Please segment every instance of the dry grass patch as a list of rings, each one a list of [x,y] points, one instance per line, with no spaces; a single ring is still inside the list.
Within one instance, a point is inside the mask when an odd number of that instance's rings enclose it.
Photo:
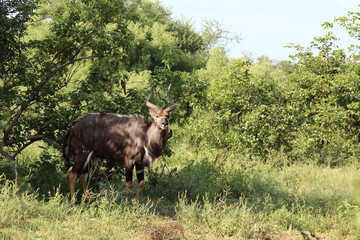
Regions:
[[[169,217],[164,217],[161,221],[154,225],[150,226],[147,229],[143,228],[141,232],[133,239],[136,240],[162,240],[181,239],[185,239],[184,234],[184,230],[182,225],[179,221]]]

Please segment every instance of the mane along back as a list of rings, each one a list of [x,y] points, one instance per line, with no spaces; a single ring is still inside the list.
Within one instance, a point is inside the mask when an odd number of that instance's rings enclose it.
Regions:
[[[76,119],[76,120],[72,122],[71,127],[91,117],[96,117],[99,119],[103,117],[104,116],[109,117],[113,116],[112,117],[119,119],[128,119],[132,121],[136,121],[140,123],[139,124],[149,125],[153,122],[152,121],[147,120],[142,116],[138,114],[126,115],[117,114],[113,113],[104,113],[100,112],[102,113],[88,113],[85,115]]]

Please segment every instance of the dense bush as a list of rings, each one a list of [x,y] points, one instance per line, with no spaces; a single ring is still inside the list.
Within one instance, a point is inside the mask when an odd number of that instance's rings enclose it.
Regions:
[[[334,46],[337,39],[330,33],[323,37],[315,38],[310,47],[306,49],[296,45],[292,46],[297,52],[292,58],[293,62],[283,62],[276,65],[266,58],[261,58],[256,64],[247,58],[232,59],[228,61],[218,70],[222,73],[213,76],[210,66],[207,75],[203,72],[198,73],[199,79],[203,79],[207,84],[206,98],[203,105],[199,105],[191,120],[188,129],[193,133],[191,137],[192,141],[217,148],[226,148],[246,154],[266,157],[275,151],[282,151],[293,161],[308,161],[309,157],[321,164],[328,164],[332,166],[346,163],[352,156],[358,156],[360,100],[360,66],[353,60],[355,56],[346,57],[344,50],[339,49]],[[209,59],[210,64],[212,58],[219,58],[219,52],[215,52]]]

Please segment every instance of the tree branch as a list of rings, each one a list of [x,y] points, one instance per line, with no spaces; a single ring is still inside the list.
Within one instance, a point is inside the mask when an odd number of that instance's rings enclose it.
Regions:
[[[8,122],[8,126],[4,131],[4,135],[3,140],[4,138],[4,144],[7,145],[9,135],[11,130],[14,126],[25,110],[31,103],[39,94],[40,92],[44,87],[56,74],[58,72],[67,66],[76,62],[79,61],[87,59],[93,59],[97,57],[95,56],[83,56],[85,57],[81,57],[74,59],[73,59],[61,65],[55,69],[44,78],[44,79],[37,87],[32,93],[29,98],[20,108],[16,113]]]
[[[35,134],[37,135],[33,135],[25,137],[21,139],[15,140],[11,140],[9,141],[5,144],[3,145],[8,146],[14,144],[23,142],[28,141],[32,142],[30,143],[37,141],[42,140],[52,144],[59,148],[61,148],[61,144],[60,144],[54,140],[45,136],[42,134]]]
[[[4,156],[10,161],[14,160],[13,156],[10,156],[6,151],[5,152],[1,146],[0,149],[0,154],[2,154]]]
[[[23,151],[23,150],[37,140],[32,140],[28,142],[21,146],[13,155],[13,159],[15,159],[16,156]]]

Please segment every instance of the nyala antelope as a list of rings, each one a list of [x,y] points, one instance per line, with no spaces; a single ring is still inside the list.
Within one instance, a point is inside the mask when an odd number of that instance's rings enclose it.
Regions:
[[[80,180],[85,193],[87,190],[87,178],[91,170],[98,158],[112,160],[124,165],[127,190],[127,198],[129,198],[129,193],[132,186],[133,170],[135,166],[138,183],[138,187],[135,199],[139,199],[144,183],[144,167],[151,168],[153,160],[159,157],[164,149],[169,135],[168,129],[169,119],[172,112],[176,107],[170,95],[171,84],[168,88],[167,96],[171,105],[163,110],[150,102],[153,94],[153,87],[146,100],[146,104],[149,109],[152,121],[145,120],[142,116],[136,115],[121,115],[102,112],[88,114],[76,120],[69,130],[65,138],[63,146],[63,155],[69,168],[70,166],[70,157],[74,155],[74,161],[73,166],[69,173],[69,178],[71,198],[73,198],[75,191],[75,181],[78,176]]]

